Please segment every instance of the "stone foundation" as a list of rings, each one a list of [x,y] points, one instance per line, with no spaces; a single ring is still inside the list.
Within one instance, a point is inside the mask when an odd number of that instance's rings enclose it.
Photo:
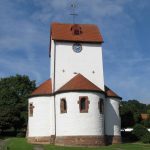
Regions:
[[[118,144],[122,143],[122,141],[121,136],[119,136],[107,135],[106,138],[106,143],[107,145],[114,144]]]
[[[55,137],[53,134],[52,136],[48,136],[36,137],[27,137],[27,141],[30,143],[35,144],[54,144],[55,142]]]
[[[105,144],[105,136],[58,136],[57,138],[56,136],[55,145],[66,146],[80,146],[89,147],[93,147],[104,146]]]
[[[33,137],[27,137],[27,141],[30,143],[35,144],[53,144],[63,146],[71,146],[88,147],[97,147],[101,146],[114,144],[118,144],[122,143],[121,138],[121,136],[114,136],[110,135],[104,136],[57,136],[55,139],[55,135],[51,135],[53,136]]]

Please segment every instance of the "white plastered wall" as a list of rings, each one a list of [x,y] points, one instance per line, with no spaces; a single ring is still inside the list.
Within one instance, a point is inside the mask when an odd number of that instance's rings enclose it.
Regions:
[[[100,114],[98,107],[98,102],[100,97],[103,98],[104,98],[102,94],[87,92],[68,92],[70,93],[65,93],[56,95],[56,136],[73,136],[92,135],[96,135],[94,136],[100,135],[104,135],[104,118],[103,114]],[[88,113],[80,113],[78,101],[79,100],[79,96],[88,96],[88,100],[90,101]],[[67,113],[60,113],[60,99],[62,98],[66,98],[67,106]]]
[[[55,62],[54,57],[54,53],[55,47],[54,40],[51,40],[51,46],[50,59],[50,77],[52,80],[51,79],[52,83],[52,90],[54,93],[54,88],[53,90],[54,86],[54,60]]]
[[[28,121],[28,137],[44,136],[48,136],[56,134],[55,133],[54,116],[54,98],[49,96],[40,96],[42,97],[37,97],[29,98],[29,104],[32,103],[34,107],[33,112],[33,116],[29,116]]]
[[[66,83],[77,74],[80,73],[96,85],[103,90],[104,90],[104,85],[103,68],[102,53],[102,49],[101,44],[95,44],[85,43],[81,43],[82,45],[82,51],[79,53],[75,53],[72,48],[74,42],[57,42],[52,40],[51,56],[51,65],[51,76],[53,80],[54,78],[54,74],[55,76],[55,90],[57,90]],[[54,73],[54,65],[55,67],[55,74]],[[54,60],[54,56],[56,56],[55,58],[55,62]],[[55,54],[54,52],[55,50]]]
[[[120,100],[116,98],[107,98],[105,102],[105,134],[108,135],[120,135],[120,126],[121,124],[119,112],[119,108]]]

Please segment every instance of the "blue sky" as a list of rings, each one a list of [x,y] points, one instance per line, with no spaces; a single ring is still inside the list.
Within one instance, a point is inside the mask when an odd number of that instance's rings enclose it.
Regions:
[[[100,29],[104,39],[103,48],[104,69],[105,83],[126,100],[131,99],[137,99],[145,103],[150,103],[150,91],[149,93],[150,85],[150,0],[78,0],[78,7],[77,11],[78,15],[76,19],[76,23],[92,23],[97,25]],[[54,21],[59,22],[72,23],[72,19],[70,15],[71,10],[70,8],[71,0],[0,0],[0,77],[5,77],[17,74],[24,74],[29,75],[30,79],[36,80],[38,84],[49,78],[50,67],[48,54],[49,42],[49,37],[50,23]]]

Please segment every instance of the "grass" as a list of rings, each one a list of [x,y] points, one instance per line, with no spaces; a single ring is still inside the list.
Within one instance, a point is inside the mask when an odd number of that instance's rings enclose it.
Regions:
[[[12,138],[8,139],[8,142],[6,143],[5,150],[33,150],[33,145],[28,143],[27,142],[25,138]]]
[[[65,147],[50,145],[44,145],[44,150],[150,150],[150,144],[134,143],[128,143],[124,144],[119,144],[107,146],[103,146],[98,148],[88,148],[72,147]],[[6,145],[9,149],[7,150],[33,150],[33,145],[28,143],[27,142],[25,138],[9,138],[7,143]]]
[[[44,146],[44,150],[150,150],[150,144],[146,144],[136,143],[132,144],[126,143],[128,144],[119,144],[107,146],[103,146],[98,148],[87,148],[71,147],[61,147],[57,146],[47,145]]]

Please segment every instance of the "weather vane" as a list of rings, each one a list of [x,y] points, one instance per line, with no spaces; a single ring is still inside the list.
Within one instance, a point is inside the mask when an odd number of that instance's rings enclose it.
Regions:
[[[70,15],[72,15],[73,19],[73,24],[75,24],[75,18],[78,14],[75,13],[75,9],[77,8],[77,2],[73,1],[75,2],[72,2],[71,6],[72,12]]]

